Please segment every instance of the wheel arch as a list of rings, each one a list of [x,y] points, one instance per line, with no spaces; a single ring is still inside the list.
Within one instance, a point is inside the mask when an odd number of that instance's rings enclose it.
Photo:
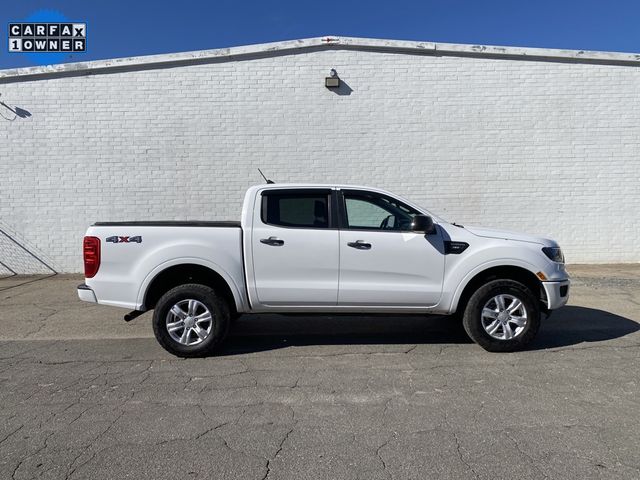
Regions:
[[[469,299],[474,292],[483,285],[492,280],[501,279],[518,281],[528,287],[540,301],[542,310],[546,310],[546,294],[539,278],[530,270],[521,266],[513,265],[499,265],[495,266],[491,266],[469,276],[465,283],[458,289],[452,303],[451,311],[457,313],[463,311]]]
[[[226,274],[215,269],[212,266],[185,260],[185,261],[162,266],[150,274],[141,288],[138,301],[141,310],[152,310],[161,296],[174,287],[188,283],[198,283],[211,287],[226,299],[232,314],[236,314],[243,309],[242,299],[234,284]]]

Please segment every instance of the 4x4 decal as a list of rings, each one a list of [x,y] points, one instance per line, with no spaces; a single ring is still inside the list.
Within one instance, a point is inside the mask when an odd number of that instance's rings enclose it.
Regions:
[[[140,236],[111,236],[107,238],[106,237],[106,242],[117,243],[142,243],[142,237]]]

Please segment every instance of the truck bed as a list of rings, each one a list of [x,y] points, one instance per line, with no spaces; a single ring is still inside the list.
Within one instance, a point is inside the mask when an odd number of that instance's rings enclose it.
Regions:
[[[120,222],[97,222],[88,229],[87,235],[101,239],[100,246],[101,265],[94,277],[86,279],[85,283],[92,289],[103,304],[123,307],[133,310],[143,309],[144,294],[149,283],[162,271],[172,266],[181,264],[198,265],[212,270],[225,272],[223,277],[240,300],[246,298],[244,279],[242,245],[242,230],[239,222],[219,221],[124,221]]]
[[[153,226],[162,227],[212,227],[241,228],[241,221],[197,221],[132,221],[110,222],[97,222],[92,225],[95,226],[136,226],[155,227]]]

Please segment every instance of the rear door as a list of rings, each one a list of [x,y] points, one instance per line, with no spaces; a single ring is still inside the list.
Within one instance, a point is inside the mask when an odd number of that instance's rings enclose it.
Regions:
[[[443,238],[438,227],[435,234],[416,233],[409,230],[413,216],[420,213],[411,207],[389,196],[374,192],[355,190],[341,190],[339,195],[341,224],[340,237],[340,275],[338,304],[342,306],[401,306],[426,307],[436,305],[441,297],[444,269]]]
[[[337,305],[339,262],[339,233],[336,225],[335,212],[332,216],[331,189],[309,189],[277,189],[264,191],[258,200],[260,204],[260,214],[254,217],[252,232],[252,246],[254,278],[257,298],[262,305],[301,305],[308,306]]]

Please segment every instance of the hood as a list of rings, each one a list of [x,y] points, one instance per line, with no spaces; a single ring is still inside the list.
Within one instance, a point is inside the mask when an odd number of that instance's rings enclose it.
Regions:
[[[477,236],[491,238],[526,242],[540,244],[544,246],[557,246],[557,243],[551,239],[524,234],[510,231],[480,227],[470,226],[465,226],[464,228],[471,233]]]

